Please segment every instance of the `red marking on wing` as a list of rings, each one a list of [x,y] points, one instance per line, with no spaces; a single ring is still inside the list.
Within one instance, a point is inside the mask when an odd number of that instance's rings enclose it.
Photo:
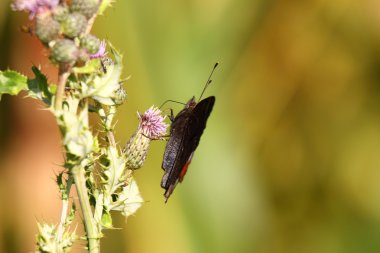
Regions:
[[[192,157],[193,153],[192,153],[187,161],[183,167],[180,173],[179,180],[179,182],[182,182],[185,175],[187,171],[188,167],[191,162]]]

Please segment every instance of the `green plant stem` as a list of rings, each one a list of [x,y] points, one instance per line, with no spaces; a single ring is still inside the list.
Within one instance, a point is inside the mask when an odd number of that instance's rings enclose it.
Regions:
[[[111,146],[116,147],[116,144],[113,132],[113,129],[112,124],[113,118],[116,113],[116,107],[114,106],[110,106],[106,123],[107,131],[107,137],[109,142]]]
[[[109,143],[112,147],[116,147],[115,137],[114,136],[112,124],[113,118],[116,113],[116,107],[114,106],[110,106],[108,112],[106,112],[104,108],[99,109],[99,111],[98,112],[103,121],[104,127],[107,137],[107,139]]]
[[[62,105],[65,89],[66,83],[68,78],[70,74],[70,67],[66,65],[62,64],[59,66],[58,81],[56,94],[55,103],[55,108],[56,110],[60,110],[62,109]]]
[[[62,238],[64,230],[64,226],[66,221],[69,204],[69,199],[71,188],[73,181],[73,179],[71,175],[69,175],[69,177],[67,181],[66,190],[66,198],[65,196],[62,200],[62,206],[60,223],[59,223],[57,231],[57,240],[58,242],[62,240]]]
[[[86,184],[85,173],[84,168],[79,165],[72,168],[72,173],[76,187],[79,200],[81,207],[85,227],[87,235],[88,245],[88,251],[91,253],[99,253],[100,251],[99,235],[95,219],[93,217],[87,190]]]

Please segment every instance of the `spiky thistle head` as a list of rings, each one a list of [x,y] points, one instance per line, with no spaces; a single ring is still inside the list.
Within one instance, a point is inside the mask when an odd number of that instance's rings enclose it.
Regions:
[[[168,126],[167,125],[164,121],[165,117],[166,116],[162,116],[162,113],[160,109],[154,106],[152,106],[143,114],[138,113],[138,116],[140,120],[139,128],[142,130],[143,134],[147,136],[148,138],[155,139],[161,138],[165,133]]]
[[[160,139],[165,135],[168,125],[164,122],[165,116],[162,116],[162,112],[157,107],[151,106],[146,112],[142,114],[138,113],[139,121],[140,119],[139,126],[136,132],[130,139],[124,149],[127,161],[126,165],[127,169],[137,169],[141,167],[145,161],[149,145],[151,140]]]

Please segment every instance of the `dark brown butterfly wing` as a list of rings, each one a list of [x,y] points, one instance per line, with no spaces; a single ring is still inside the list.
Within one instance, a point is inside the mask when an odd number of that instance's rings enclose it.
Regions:
[[[207,120],[211,112],[215,102],[215,97],[212,96],[202,100],[192,108],[191,107],[183,109],[175,118],[171,126],[170,135],[165,151],[162,167],[165,171],[164,175],[161,182],[161,187],[165,189],[165,196],[167,200],[173,191],[177,183],[182,180],[192,157],[192,155],[199,143],[200,138],[206,126]]]
[[[167,143],[164,154],[163,160],[162,167],[165,172],[161,182],[161,188],[168,189],[170,182],[169,178],[173,177],[175,165],[179,162],[179,154],[183,153],[183,146],[185,134],[189,120],[193,111],[187,107],[178,113],[171,125],[170,132],[170,137]]]
[[[209,116],[213,108],[215,101],[215,97],[211,96],[200,101],[193,110],[192,116],[188,125],[189,130],[188,143],[192,145],[192,151],[194,151],[197,147],[204,130],[206,128],[206,124]]]

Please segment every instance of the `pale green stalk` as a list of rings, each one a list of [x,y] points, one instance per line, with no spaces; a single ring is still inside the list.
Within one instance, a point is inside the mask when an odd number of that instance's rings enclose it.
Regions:
[[[78,196],[82,211],[84,223],[87,235],[88,245],[88,251],[91,253],[96,253],[100,252],[100,242],[99,238],[100,238],[98,231],[96,222],[94,218],[93,219],[93,214],[91,209],[90,202],[86,185],[85,172],[83,166],[74,166],[71,172],[74,179],[74,182],[76,186]]]
[[[62,206],[60,222],[57,229],[57,241],[61,241],[62,239],[63,234],[64,230],[64,226],[66,222],[67,215],[69,206],[69,198],[73,181],[73,178],[70,174],[69,177],[67,181],[66,190],[66,194],[62,199]]]
[[[55,100],[55,109],[58,111],[62,109],[62,104],[64,96],[65,88],[67,80],[70,74],[70,67],[65,65],[62,65],[62,63],[59,67],[59,71],[58,82]]]

